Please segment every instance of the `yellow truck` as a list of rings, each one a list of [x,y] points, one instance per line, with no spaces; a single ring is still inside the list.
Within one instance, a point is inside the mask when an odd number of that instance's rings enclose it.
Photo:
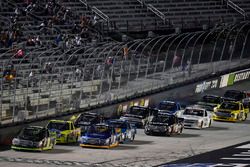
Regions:
[[[213,120],[221,121],[225,121],[232,122],[242,121],[246,120],[247,116],[248,116],[249,110],[248,108],[245,109],[243,104],[241,102],[229,101],[224,101],[215,111],[213,115]]]
[[[47,127],[50,132],[51,133],[55,133],[56,135],[56,143],[65,144],[69,143],[73,143],[78,142],[78,140],[80,136],[81,132],[80,128],[76,128],[74,125],[73,121],[55,120],[50,120],[48,124],[47,123]]]

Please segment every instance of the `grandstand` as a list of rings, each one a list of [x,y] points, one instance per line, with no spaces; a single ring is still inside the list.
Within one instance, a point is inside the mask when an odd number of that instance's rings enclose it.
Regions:
[[[250,10],[250,3],[246,1],[235,0],[231,1],[213,0],[159,0],[155,1],[149,0],[104,0],[100,1],[94,0],[63,0],[56,3],[52,1],[37,1],[33,5],[32,1],[16,0],[2,0],[1,4],[0,15],[1,31],[0,60],[1,77],[0,84],[1,97],[0,102],[0,119],[3,124],[70,112],[96,105],[107,103],[137,94],[187,80],[247,64],[249,64],[249,42],[250,24],[247,20]],[[152,31],[154,36],[141,39],[130,39],[131,32],[147,32]],[[129,40],[115,40],[113,34],[121,37],[127,35]],[[177,32],[178,27],[183,33]],[[162,34],[157,34],[160,29]]]

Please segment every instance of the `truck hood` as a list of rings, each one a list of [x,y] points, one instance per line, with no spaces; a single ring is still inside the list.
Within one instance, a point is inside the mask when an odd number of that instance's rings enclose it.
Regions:
[[[185,121],[185,119],[192,120],[201,120],[202,118],[203,117],[192,115],[182,115],[182,119],[183,117]]]
[[[126,120],[130,122],[141,122],[142,120],[142,118],[130,116],[124,116],[122,117],[121,118],[121,119]]]
[[[91,122],[81,121],[77,123],[79,126],[83,125],[81,126],[87,126],[91,124]]]
[[[83,136],[81,137],[95,138],[102,139],[106,139],[110,137],[110,135],[109,134],[99,133],[87,133]]]
[[[164,123],[156,122],[150,122],[150,125],[159,126],[168,126],[168,123]]]
[[[213,103],[201,102],[202,101],[198,102],[197,103],[197,104],[209,106],[213,107],[217,107],[217,104]]]
[[[218,109],[217,112],[230,113],[237,111],[238,110],[234,110],[222,109]]]

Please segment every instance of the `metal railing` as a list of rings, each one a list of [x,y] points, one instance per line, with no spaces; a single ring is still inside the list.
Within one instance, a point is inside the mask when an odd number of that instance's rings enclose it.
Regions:
[[[109,20],[110,20],[108,16],[96,7],[94,5],[92,8],[92,11],[96,14],[102,19],[107,22],[109,22]]]
[[[147,7],[147,9],[151,11],[156,15],[161,18],[164,22],[165,24],[166,18],[165,14],[160,11],[151,4],[148,4]]]
[[[230,0],[223,0],[227,3],[225,4],[230,7],[237,12],[243,16],[245,20],[247,17],[248,17],[246,11],[232,1]]]
[[[145,7],[156,15],[165,22],[164,23],[165,25],[166,17],[164,13],[163,13],[151,4],[147,4],[144,0],[137,0],[137,2],[139,2],[143,8],[145,5]]]

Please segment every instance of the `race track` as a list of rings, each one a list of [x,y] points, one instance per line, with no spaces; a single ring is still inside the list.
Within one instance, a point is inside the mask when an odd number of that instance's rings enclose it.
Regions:
[[[110,149],[100,149],[82,148],[77,145],[56,145],[54,150],[42,152],[43,153],[23,152],[15,151],[8,149],[0,151],[0,166],[2,167],[6,166],[15,167],[47,167],[58,166],[62,167],[71,166],[134,166],[153,166],[162,164],[184,158],[210,151],[215,150],[229,146],[248,141],[250,140],[249,126],[250,124],[250,117],[246,121],[238,123],[214,122],[213,123],[211,128],[200,130],[184,129],[183,134],[171,137],[159,136],[146,136],[141,128],[139,129],[136,137],[133,143],[120,144],[118,147]],[[239,85],[235,85],[234,89],[246,90],[250,90],[250,81],[245,81]],[[192,101],[197,100],[200,96],[189,97],[181,100]],[[206,93],[217,94],[221,95],[225,90],[205,92]],[[229,87],[226,89],[232,89]]]

